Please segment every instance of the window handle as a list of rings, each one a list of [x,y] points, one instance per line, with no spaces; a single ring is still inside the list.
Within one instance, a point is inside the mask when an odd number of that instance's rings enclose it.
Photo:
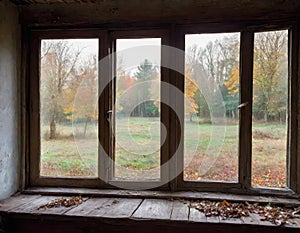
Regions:
[[[238,109],[240,109],[247,106],[249,103],[250,102],[246,102],[244,103],[243,103],[239,105],[238,104]]]
[[[111,123],[111,116],[113,112],[113,110],[108,110],[106,114],[106,119],[109,124]]]

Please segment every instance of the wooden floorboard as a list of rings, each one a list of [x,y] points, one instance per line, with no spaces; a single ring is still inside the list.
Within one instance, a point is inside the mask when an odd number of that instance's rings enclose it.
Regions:
[[[194,208],[190,208],[189,211],[189,221],[194,222],[200,222],[205,223],[207,222],[207,218],[204,213],[201,212]]]
[[[142,202],[144,200],[140,199],[135,199],[121,198],[123,199],[118,199],[118,202],[104,214],[103,213],[102,217],[111,218],[130,218],[134,212],[139,206]]]
[[[227,218],[223,219],[222,217],[219,217],[220,223],[233,224],[242,224],[244,223],[242,219],[243,218]]]
[[[133,218],[148,219],[170,220],[172,211],[173,204],[172,201],[168,200],[152,199],[145,199],[140,206],[135,212],[132,216]]]
[[[245,224],[252,225],[259,225],[259,221],[250,214],[250,215],[246,217],[242,217],[242,219]]]
[[[207,222],[210,223],[220,223],[220,219],[219,216],[210,216],[208,217],[207,218]]]
[[[40,196],[39,198],[32,200],[31,201],[26,203],[25,205],[19,206],[11,210],[11,212],[16,213],[28,214],[29,213],[35,213],[35,214],[39,212],[39,207],[56,198],[58,197],[50,196]]]
[[[189,217],[189,206],[190,202],[188,201],[182,201],[174,200],[173,203],[171,216],[171,220],[188,221]]]
[[[96,204],[92,210],[87,214],[87,216],[94,217],[100,217],[106,213],[118,200],[113,198],[98,198],[99,202],[97,203]]]
[[[74,206],[67,207],[61,206],[53,208],[39,208],[39,207],[34,211],[31,213],[35,214],[39,214],[56,215],[62,215],[76,207],[78,205],[72,205]],[[57,197],[52,197],[53,198],[49,200],[51,201],[57,199]],[[45,204],[48,202],[45,200],[44,204]],[[85,201],[88,199],[86,198],[83,200]]]
[[[90,198],[86,200],[86,201],[79,205],[64,213],[66,214],[63,215],[70,216],[86,216],[92,211],[96,208],[100,206],[109,200],[108,198]]]
[[[39,195],[16,195],[6,200],[0,202],[0,212],[10,212],[11,210],[23,205],[24,205],[27,203],[33,201],[31,200],[35,200],[41,196]]]

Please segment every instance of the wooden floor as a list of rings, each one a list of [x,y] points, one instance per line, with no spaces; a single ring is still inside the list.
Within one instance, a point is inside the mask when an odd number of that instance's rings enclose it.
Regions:
[[[125,198],[110,198],[102,197],[86,198],[84,202],[78,206],[41,209],[39,207],[57,198],[57,196],[39,195],[32,195],[17,195],[7,200],[0,203],[0,212],[2,225],[6,232],[28,232],[32,233],[39,232],[47,233],[64,232],[80,233],[87,232],[141,232],[145,233],[149,232],[153,233],[164,232],[211,232],[215,233],[220,232],[224,233],[243,232],[300,232],[300,219],[293,219],[291,224],[279,227],[267,222],[259,220],[259,216],[253,214],[249,217],[245,217],[240,219],[228,219],[224,220],[217,217],[207,217],[199,211],[189,207],[189,201],[161,199]]]

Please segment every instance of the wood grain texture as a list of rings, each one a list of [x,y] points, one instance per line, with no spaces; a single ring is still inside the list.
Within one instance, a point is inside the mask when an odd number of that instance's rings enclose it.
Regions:
[[[242,217],[242,221],[243,219],[244,224],[255,225],[259,225],[259,221],[250,214],[250,215],[246,217]]]
[[[210,223],[220,223],[220,219],[219,216],[210,216],[208,217],[207,218],[207,222]]]
[[[35,199],[25,203],[26,204],[17,207],[11,210],[11,212],[16,213],[23,213],[21,214],[27,213],[25,214],[32,213],[36,213],[40,211],[39,208],[40,207],[43,205],[47,204],[48,202],[53,200],[58,197],[50,196],[42,196],[40,197]],[[41,211],[42,213],[42,210]]]
[[[221,201],[226,200],[232,202],[245,202],[270,203],[295,206],[296,205],[300,205],[300,200],[296,199],[295,196],[293,198],[268,196],[255,195],[235,194],[208,192],[181,191],[174,192],[158,191],[143,191],[121,190],[99,189],[77,188],[66,188],[44,187],[33,187],[27,189],[23,191],[24,194],[28,194],[32,195],[36,194],[51,195],[55,195],[59,196],[64,195],[77,195],[99,197],[133,198],[146,198],[155,199],[153,198],[162,199],[185,199],[192,200],[205,199],[215,201]]]
[[[225,1],[219,0],[208,0],[196,1],[192,0],[178,1],[173,1],[169,0],[165,1],[157,0],[141,4],[139,0],[116,0],[114,1],[95,1],[95,3],[85,4],[34,4],[22,6],[22,17],[21,22],[26,25],[81,25],[96,24],[119,23],[142,22],[147,25],[150,21],[175,23],[190,22],[216,22],[250,20],[260,20],[284,18],[289,18],[297,15],[300,9],[300,2],[295,0],[286,1],[278,0],[269,1],[267,0],[240,0],[242,1],[230,0]]]
[[[173,203],[172,211],[171,216],[171,220],[173,220],[188,221],[189,219],[189,206],[188,206],[190,202],[188,201],[182,201],[174,200]]]
[[[254,32],[241,32],[240,58],[240,98],[241,104],[246,104],[245,107],[241,108],[239,114],[240,119],[239,128],[239,134],[240,138],[239,143],[239,181],[242,185],[242,189],[249,189],[251,186],[252,156],[252,106],[253,84],[253,59],[254,37]]]
[[[95,209],[95,207],[102,205],[102,203],[107,202],[108,200],[108,198],[89,198],[88,200],[72,209],[67,211],[64,215],[71,216],[84,216],[89,214],[87,213],[89,213]]]
[[[9,212],[13,209],[20,207],[34,200],[35,200],[41,196],[39,195],[17,195],[5,200],[0,202],[0,212]]]
[[[46,4],[63,3],[81,3],[79,4],[88,3],[95,3],[95,0],[9,0],[12,2],[18,5],[38,4]]]
[[[99,232],[100,229],[102,233],[127,232],[139,232],[146,233],[161,232],[180,233],[184,232],[197,233],[201,230],[202,233],[238,233],[242,232],[249,233],[253,232],[276,233],[298,233],[300,228],[300,219],[292,219],[290,224],[279,227],[271,223],[264,221],[260,221],[258,215],[252,214],[248,217],[240,219],[228,219],[224,220],[217,217],[207,217],[201,212],[193,208],[188,208],[188,204],[180,200],[170,200],[146,199],[142,202],[141,198],[90,198],[82,204],[77,206],[67,208],[63,207],[46,209],[39,209],[40,206],[58,197],[55,196],[34,196],[28,195],[27,199],[23,195],[19,195],[20,199],[12,198],[2,202],[3,206],[9,206],[6,204],[18,203],[13,210],[5,212],[1,211],[1,217],[4,225],[7,232],[22,233],[37,233],[42,232],[49,233],[70,232],[74,233]]]
[[[97,200],[100,202],[97,202],[97,203],[94,207],[90,212],[88,212],[87,216],[90,216],[99,217],[106,213],[112,205],[113,206],[115,202],[116,204],[117,199],[111,198],[102,198]]]
[[[118,199],[118,202],[103,215],[102,216],[102,217],[109,218],[130,218],[131,216],[134,212],[139,206],[142,202],[144,200],[140,199],[135,199],[121,198],[123,199]]]
[[[220,223],[233,224],[242,224],[244,223],[242,219],[243,218],[228,218],[224,219],[221,217],[219,218],[220,222]]]
[[[172,201],[168,200],[150,199],[145,199],[140,206],[133,215],[134,216],[131,217],[136,218],[155,219],[168,220],[171,218],[172,209],[173,205]]]
[[[205,223],[207,222],[207,218],[204,213],[200,212],[201,211],[194,209],[196,208],[190,208],[189,213],[189,221],[194,222],[201,222]]]

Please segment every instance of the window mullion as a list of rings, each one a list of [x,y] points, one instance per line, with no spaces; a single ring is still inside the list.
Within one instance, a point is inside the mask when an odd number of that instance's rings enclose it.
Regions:
[[[239,138],[240,136],[239,145],[239,183],[241,183],[243,189],[249,189],[251,186],[251,158],[252,126],[252,106],[253,84],[253,58],[254,36],[254,32],[245,31],[241,33],[240,60],[240,107],[239,116],[240,120],[239,129]]]
[[[179,72],[172,71],[171,73],[173,78],[170,79],[170,84],[177,88],[183,93],[182,95],[176,95],[176,93],[170,92],[170,101],[174,101],[174,103],[169,102],[171,106],[175,106],[174,110],[170,112],[170,118],[173,120],[170,120],[170,130],[174,132],[170,132],[170,139],[172,143],[170,143],[170,154],[176,157],[175,164],[171,164],[172,166],[170,170],[171,172],[169,175],[178,177],[170,183],[171,190],[179,189],[183,186],[184,180],[183,174],[184,168],[184,147],[183,143],[184,139],[184,125],[180,124],[184,122],[184,83],[185,78],[184,75],[185,53],[177,52],[176,56],[171,55],[175,60],[171,62],[174,62]],[[176,40],[175,47],[181,51],[185,51],[185,38],[184,33],[178,30],[176,34]]]
[[[100,41],[99,72],[99,90],[101,90],[99,93],[98,103],[99,107],[99,145],[100,143],[99,150],[99,166],[98,164],[99,170],[99,175],[102,180],[106,182],[109,180],[108,174],[109,160],[109,150],[110,137],[107,135],[110,135],[110,127],[109,123],[106,119],[107,115],[107,111],[110,109],[109,100],[109,96],[110,92],[107,86],[108,80],[110,76],[110,72],[109,67],[110,59],[108,59],[109,53],[109,45],[107,33],[103,33],[102,40]]]
[[[300,189],[299,183],[300,177],[299,173],[300,169],[300,162],[298,158],[297,149],[297,137],[299,129],[298,128],[297,118],[299,95],[298,79],[299,79],[299,71],[298,67],[299,61],[299,30],[298,26],[292,28],[289,32],[289,85],[289,97],[288,126],[288,154],[287,158],[288,164],[287,173],[287,184],[290,189],[299,193]]]

